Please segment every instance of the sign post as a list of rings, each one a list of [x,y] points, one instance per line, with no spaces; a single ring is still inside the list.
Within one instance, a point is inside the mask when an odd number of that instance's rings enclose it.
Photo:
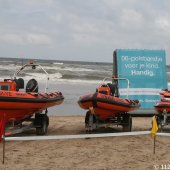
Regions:
[[[152,125],[151,134],[154,141],[153,153],[155,154],[156,142],[156,134],[158,130],[157,119],[156,121],[156,116],[153,117]]]

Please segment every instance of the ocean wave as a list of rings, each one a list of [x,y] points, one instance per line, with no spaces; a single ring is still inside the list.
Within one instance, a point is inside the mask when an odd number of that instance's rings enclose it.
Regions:
[[[43,67],[47,72],[51,81],[55,82],[60,81],[58,82],[83,83],[96,83],[100,82],[103,78],[109,75],[111,76],[112,72],[111,70],[112,66],[107,64],[102,64],[78,62],[74,62],[68,61],[70,62],[64,61],[58,61],[42,60],[40,61],[36,61],[37,64],[41,64]],[[27,61],[14,59],[8,60],[4,59],[4,61],[8,61],[8,63],[4,63],[0,64],[0,77],[1,79],[13,77],[14,73],[15,72],[20,69],[22,64],[27,63]],[[46,80],[46,76],[40,68],[39,70],[37,66],[36,70],[32,69],[26,69],[21,72],[17,77],[21,77],[27,81],[28,80],[32,78],[34,78],[38,80],[38,81],[42,81]]]
[[[18,66],[14,64],[10,64],[6,65],[0,65],[0,69],[1,71],[8,70],[14,70],[12,71],[17,70],[22,66]]]
[[[49,75],[49,80],[53,82],[60,82],[65,83],[63,82],[69,83],[67,82],[74,83],[79,83],[83,84],[88,83],[98,83],[102,81],[104,77],[87,75],[76,75],[78,76],[69,74],[67,75],[63,75],[59,72],[55,72],[57,73],[49,74],[48,77]],[[26,81],[30,80],[28,79],[34,78],[38,81],[46,81],[47,77],[47,75],[46,74],[42,73],[24,73],[17,76],[17,78],[21,77],[22,78]],[[9,75],[4,76],[4,75],[2,76],[1,74],[1,79],[10,78],[14,77]]]
[[[51,81],[54,82],[55,81],[56,83],[67,84],[69,83],[74,84],[82,84],[86,85],[87,84],[98,84],[102,82],[99,80],[89,80],[75,79],[59,79],[56,81],[57,80],[52,79]]]
[[[86,72],[92,71],[96,71],[92,69],[82,68],[76,68],[70,67],[66,67],[64,68],[58,68],[58,70],[70,71],[77,72],[81,72],[88,71]]]
[[[43,68],[47,70],[47,72],[51,70],[66,71],[81,72],[87,71],[87,72],[91,71],[95,71],[95,70],[87,68],[85,68],[79,67],[81,68],[77,67],[65,66],[57,66],[53,65],[55,66],[51,65],[53,66],[46,66]]]
[[[55,62],[52,64],[57,65],[63,65],[65,63],[61,62]]]
[[[50,66],[44,66],[44,69],[49,73],[57,71],[63,71],[78,72],[91,72],[100,71],[98,70],[97,70],[86,68],[71,67],[69,66],[60,66],[52,65]]]

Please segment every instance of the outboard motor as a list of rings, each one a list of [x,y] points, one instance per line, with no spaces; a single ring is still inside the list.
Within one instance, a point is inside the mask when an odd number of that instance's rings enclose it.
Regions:
[[[32,80],[29,80],[26,86],[26,92],[36,92],[37,94],[38,90],[38,82],[34,79],[30,79]]]

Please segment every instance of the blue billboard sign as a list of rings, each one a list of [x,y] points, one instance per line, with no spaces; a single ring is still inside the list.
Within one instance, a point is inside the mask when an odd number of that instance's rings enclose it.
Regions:
[[[160,98],[159,92],[163,89],[167,88],[166,64],[165,51],[163,50],[125,50],[121,49],[115,51],[116,57],[116,73],[120,78],[122,77],[127,78],[130,82],[130,87],[128,91],[127,86],[127,82],[123,81],[119,81],[119,92],[121,97],[125,98],[128,93],[129,99],[137,99],[139,100],[141,104],[141,108],[151,109]]]

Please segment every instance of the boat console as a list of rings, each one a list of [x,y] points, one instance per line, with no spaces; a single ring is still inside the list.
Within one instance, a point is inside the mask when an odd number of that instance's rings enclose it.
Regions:
[[[19,79],[4,79],[4,81],[1,81],[0,84],[0,90],[11,91],[19,91],[19,89],[24,89],[24,80],[21,78],[17,78]]]
[[[115,88],[116,88],[114,84],[108,83],[107,84],[103,84],[100,86],[99,87],[96,91],[96,92],[101,93],[107,95],[109,95],[114,96],[115,94]]]
[[[98,93],[101,93],[107,95],[111,95],[111,91],[109,86],[106,84],[104,84],[100,86],[97,90]]]
[[[12,79],[5,79],[4,81],[0,82],[0,90],[11,91],[16,91],[16,82],[11,80]]]

